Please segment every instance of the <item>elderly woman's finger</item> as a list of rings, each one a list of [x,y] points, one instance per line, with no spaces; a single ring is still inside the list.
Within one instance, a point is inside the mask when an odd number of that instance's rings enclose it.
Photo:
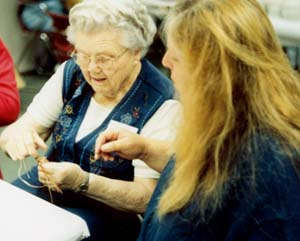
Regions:
[[[49,184],[49,187],[51,191],[54,191],[62,194],[63,193],[61,189],[62,188],[58,188],[60,187],[54,183],[50,183],[52,184]]]
[[[41,137],[35,132],[33,133],[33,137],[34,143],[39,147],[37,148],[41,148],[45,150],[49,147],[47,145]]]
[[[21,160],[25,159],[28,155],[27,149],[24,142],[22,141],[17,141],[15,145],[15,150],[11,152],[15,153],[14,154],[15,160]]]
[[[51,174],[50,174],[46,171],[39,165],[38,168],[38,174],[39,180],[40,178],[43,182],[43,183],[47,182],[47,180],[51,179]]]
[[[50,190],[55,191],[61,193],[63,193],[60,187],[52,180],[51,181],[51,177],[50,177],[43,172],[39,172],[39,177],[38,175],[39,180],[43,185],[47,186]]]
[[[38,164],[37,168],[38,170],[38,174],[43,171],[43,169],[40,164],[39,166]]]
[[[59,166],[59,163],[48,162],[46,161],[47,162],[42,162],[38,165],[40,166],[42,171],[47,175],[51,175],[55,173],[55,165],[58,164]]]
[[[41,183],[45,183],[47,178],[46,179],[46,175],[43,171],[39,170],[38,171],[38,178]]]
[[[24,144],[28,154],[32,156],[36,156],[38,155],[35,145],[32,134],[31,132],[26,132],[25,134],[24,132],[23,138],[23,142]]]
[[[43,184],[44,184],[45,180],[39,176],[38,179],[39,182]]]
[[[54,182],[54,181],[49,178],[47,178],[46,183],[47,181],[47,186],[53,191],[55,191],[61,193],[62,193],[62,191],[58,184]]]
[[[38,167],[38,171],[44,175],[51,176],[52,174],[52,172],[50,171],[47,170],[49,169],[44,168],[43,164],[39,164]]]

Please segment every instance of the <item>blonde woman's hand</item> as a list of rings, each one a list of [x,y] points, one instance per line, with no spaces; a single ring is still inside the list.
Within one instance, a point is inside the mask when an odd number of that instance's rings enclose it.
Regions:
[[[51,186],[53,183],[61,189],[67,189],[76,191],[79,187],[84,181],[87,173],[83,170],[82,170],[80,166],[74,163],[68,162],[45,162],[38,166],[38,173],[39,181],[45,185],[52,189],[53,187]]]
[[[41,148],[42,149],[46,150],[47,146],[44,141],[33,128],[29,128],[18,124],[12,124],[5,129],[2,133],[0,137],[0,146],[3,151],[8,154],[11,159],[16,160],[22,160],[29,156],[34,156],[34,157],[38,155],[37,150]]]
[[[95,148],[95,161],[101,157],[105,160],[114,160],[114,153],[121,157],[129,160],[134,159],[143,159],[146,154],[146,139],[139,135],[129,131],[121,129],[116,130],[110,129],[101,133],[98,137],[96,141]]]

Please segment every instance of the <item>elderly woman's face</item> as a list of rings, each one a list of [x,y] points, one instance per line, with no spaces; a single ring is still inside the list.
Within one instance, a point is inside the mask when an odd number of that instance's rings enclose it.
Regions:
[[[101,31],[89,33],[77,32],[75,38],[75,45],[76,61],[80,67],[85,78],[94,90],[96,95],[99,94],[109,98],[114,98],[124,88],[126,88],[126,84],[132,73],[135,66],[139,63],[140,55],[129,50],[120,45],[119,42],[121,37],[120,33],[114,31],[105,30]]]

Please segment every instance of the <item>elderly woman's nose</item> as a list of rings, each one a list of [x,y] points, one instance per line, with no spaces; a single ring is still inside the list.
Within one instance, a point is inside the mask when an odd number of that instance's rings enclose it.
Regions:
[[[89,60],[88,67],[88,71],[98,71],[98,73],[100,69],[99,65],[96,64],[95,61],[91,60],[90,62]]]

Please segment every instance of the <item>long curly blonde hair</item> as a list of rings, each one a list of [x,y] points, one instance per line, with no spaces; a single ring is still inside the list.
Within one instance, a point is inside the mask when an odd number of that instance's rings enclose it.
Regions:
[[[185,80],[187,87],[182,99],[184,120],[180,129],[175,146],[176,154],[176,164],[169,185],[159,201],[158,212],[160,217],[166,214],[180,209],[190,202],[196,193],[202,193],[198,204],[200,211],[204,214],[209,208],[212,214],[224,202],[225,184],[230,181],[232,171],[238,164],[233,162],[235,154],[239,151],[239,146],[259,129],[265,129],[269,130],[290,146],[296,149],[300,148],[300,82],[283,52],[269,19],[256,0],[184,0],[179,2],[169,15],[165,27],[168,35],[182,52],[190,73],[190,78]]]

